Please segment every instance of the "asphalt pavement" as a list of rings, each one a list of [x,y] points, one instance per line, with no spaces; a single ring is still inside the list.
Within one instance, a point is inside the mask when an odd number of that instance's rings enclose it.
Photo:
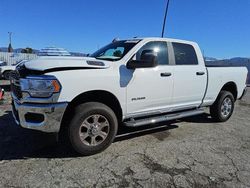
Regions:
[[[0,107],[0,187],[250,187],[250,93],[242,100],[236,103],[235,111],[230,120],[224,123],[214,123],[208,114],[201,115],[172,122],[167,122],[157,125],[162,127],[154,130],[139,132],[142,128],[138,129],[120,128],[118,137],[112,145],[106,150],[99,154],[87,157],[81,157],[66,147],[56,142],[54,136],[20,128],[15,124],[11,115],[9,88],[8,83],[4,81],[0,81],[0,85],[6,90],[5,100],[1,102]],[[149,125],[142,129],[147,129],[153,127]]]

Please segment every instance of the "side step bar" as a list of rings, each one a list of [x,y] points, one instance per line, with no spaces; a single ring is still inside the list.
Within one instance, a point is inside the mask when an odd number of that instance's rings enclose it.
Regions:
[[[136,119],[131,118],[127,121],[124,122],[125,126],[132,127],[136,127],[145,125],[150,124],[157,123],[165,121],[173,120],[182,118],[196,115],[204,113],[204,109],[194,109],[196,110],[192,110],[181,112],[180,112],[169,114],[162,115],[148,118],[135,120]]]

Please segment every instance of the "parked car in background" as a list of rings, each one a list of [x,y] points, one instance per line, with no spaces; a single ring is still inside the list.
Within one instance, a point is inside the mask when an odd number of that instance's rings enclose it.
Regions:
[[[0,68],[2,66],[6,66],[8,64],[6,62],[2,61],[0,61]]]
[[[3,79],[9,80],[11,71],[15,70],[17,66],[22,64],[28,61],[26,60],[20,60],[22,61],[18,61],[16,64],[12,65],[7,65],[7,64],[5,61],[2,65],[0,62],[0,78],[5,78]]]
[[[144,125],[154,125],[159,122],[183,118],[204,113],[205,108],[210,108],[210,114],[215,121],[224,122],[230,118],[234,110],[234,103],[246,93],[247,68],[243,67],[221,67],[205,66],[204,59],[198,44],[193,42],[174,39],[154,38],[135,39],[115,41],[104,47],[88,57],[79,58],[73,57],[45,57],[30,61],[18,67],[16,71],[11,74],[11,79],[13,116],[17,124],[25,128],[54,133],[59,133],[61,138],[68,140],[76,151],[84,155],[90,155],[103,151],[112,143],[120,126],[136,127]]]

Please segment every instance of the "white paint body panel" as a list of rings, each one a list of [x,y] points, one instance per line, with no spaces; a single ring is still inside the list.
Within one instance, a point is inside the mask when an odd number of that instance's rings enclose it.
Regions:
[[[203,102],[204,102],[203,106],[205,106],[212,105],[221,89],[224,85],[225,83],[232,82],[236,84],[237,88],[237,98],[238,100],[241,96],[245,87],[246,87],[246,79],[248,72],[247,68],[245,67],[208,67],[208,77],[209,75],[208,87],[207,91],[206,96]]]
[[[165,112],[188,108],[197,107],[201,105],[206,90],[207,80],[207,72],[201,52],[197,44],[192,42],[173,39],[151,38],[146,38],[141,41],[124,56],[121,60],[115,62],[101,61],[106,65],[100,69],[71,70],[45,73],[54,76],[61,82],[62,88],[58,102],[70,102],[79,95],[88,91],[101,90],[110,92],[117,98],[121,106],[123,114],[123,119],[138,114],[153,111]],[[198,57],[199,65],[185,66],[177,65],[158,66],[154,68],[142,68],[134,70],[128,70],[125,65],[131,57],[146,43],[152,41],[178,42],[190,44],[194,47]],[[218,68],[208,68],[208,78],[209,78],[207,91],[203,105],[208,106],[214,102],[224,84],[229,82],[233,82],[237,85],[238,93],[238,99],[244,90],[247,73],[247,69],[240,67],[220,67]],[[80,58],[64,57],[62,58],[41,58],[25,64],[25,67],[36,70],[43,70],[61,67],[92,67],[85,62],[88,60],[96,60],[92,58]],[[172,77],[160,77],[160,72],[172,72]],[[200,70],[206,73],[200,77],[195,74]],[[145,100],[138,100],[132,101],[132,98],[145,97]]]
[[[154,68],[135,69],[137,70],[131,71],[131,80],[127,87],[127,110],[128,114],[148,112],[149,111],[161,109],[165,109],[169,111],[172,104],[173,82],[173,76],[167,77],[161,77],[161,72],[168,72],[172,73],[174,66],[158,66]],[[146,97],[142,100],[131,100],[136,97]]]
[[[204,66],[196,65],[182,65],[180,66],[175,66],[174,69],[174,80],[173,99],[173,103],[175,108],[196,107],[200,105],[206,89],[206,84],[207,80],[206,69]],[[206,73],[204,75],[198,76],[197,77],[196,72],[201,72],[199,71],[204,72]]]
[[[6,71],[11,71],[15,70],[16,66],[1,66],[1,68],[0,66],[1,70],[0,74],[2,74]]]
[[[54,56],[56,57],[44,56],[46,57],[41,57],[37,59],[32,60],[24,64],[29,69],[41,71],[49,69],[53,69],[66,67],[70,67],[72,68],[77,67],[94,68],[98,68],[99,66],[88,65],[87,63],[88,59],[90,61],[99,61],[94,58],[88,57],[70,57]],[[108,68],[109,66],[109,62],[106,62],[104,67],[103,65],[101,68]]]
[[[14,65],[0,66],[0,71],[1,69],[0,74],[1,75],[6,71],[14,71],[18,65],[22,64],[23,63],[27,62],[27,60],[23,60],[18,63]]]

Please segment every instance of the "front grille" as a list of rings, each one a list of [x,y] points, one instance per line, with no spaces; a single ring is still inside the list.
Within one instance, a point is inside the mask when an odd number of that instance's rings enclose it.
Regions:
[[[12,71],[10,75],[11,85],[11,90],[15,96],[19,99],[23,98],[22,97],[22,94],[20,84],[20,77],[18,72],[17,71],[13,71],[13,73]]]
[[[11,84],[11,89],[14,95],[19,99],[23,98],[22,97],[22,93],[20,85],[20,78],[26,78],[28,76],[42,75],[43,73],[42,71],[32,70],[26,68],[25,65],[21,65],[17,66],[16,70],[11,72],[10,76]]]
[[[19,115],[17,110],[16,110],[13,100],[11,104],[12,106],[12,110],[15,117],[18,122],[21,121],[19,119]]]
[[[23,65],[19,66],[16,68],[18,72],[18,74],[20,78],[24,78],[28,76],[32,76],[41,75],[44,73],[41,71],[34,70],[28,69],[24,66],[26,65]]]
[[[11,88],[14,95],[19,99],[23,98],[22,97],[22,94],[20,86],[14,85],[16,84],[11,84]]]

